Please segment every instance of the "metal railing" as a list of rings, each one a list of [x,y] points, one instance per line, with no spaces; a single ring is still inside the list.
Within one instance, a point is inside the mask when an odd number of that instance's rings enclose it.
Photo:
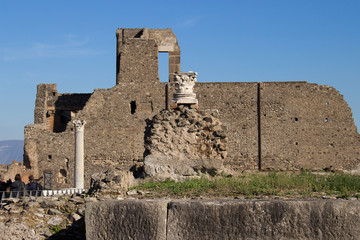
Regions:
[[[74,194],[76,193],[81,194],[86,192],[86,189],[81,189],[69,188],[69,189],[49,190],[35,190],[15,191],[0,191],[0,203],[2,204],[4,200],[17,199],[17,198],[28,197],[43,197],[59,195],[67,195]]]

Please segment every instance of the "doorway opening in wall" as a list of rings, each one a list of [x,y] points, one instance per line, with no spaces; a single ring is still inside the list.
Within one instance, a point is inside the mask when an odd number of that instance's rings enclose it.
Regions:
[[[159,70],[159,74],[160,82],[169,82],[169,53],[167,52],[158,52],[158,56]]]
[[[44,185],[43,189],[45,190],[49,190],[52,189],[52,174],[49,170],[49,172],[45,172],[43,173],[44,175]]]
[[[67,171],[64,169],[60,169],[59,176],[59,182],[62,183],[67,183]]]
[[[136,101],[131,101],[130,104],[130,108],[131,114],[134,114],[136,111],[137,106],[136,105]]]

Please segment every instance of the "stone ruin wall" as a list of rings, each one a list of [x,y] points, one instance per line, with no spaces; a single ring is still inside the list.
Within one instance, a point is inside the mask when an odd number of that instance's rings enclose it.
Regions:
[[[261,119],[262,169],[306,169],[321,170],[325,168],[336,170],[348,170],[357,168],[360,161],[360,137],[353,120],[351,110],[341,94],[337,90],[332,87],[306,83],[307,82],[291,82],[287,83],[273,82],[273,83],[260,83],[261,95]]]
[[[68,124],[78,111],[82,109],[89,98],[92,94],[61,94],[57,92],[56,84],[38,84],[37,91],[34,114],[34,124],[26,125],[24,133],[24,166],[32,171],[36,178],[42,177],[44,172],[49,172],[53,174],[53,179],[54,183],[66,184],[70,182],[69,175],[74,172],[74,147],[73,125]],[[65,155],[63,151],[67,151]]]
[[[180,47],[178,44],[176,36],[171,29],[149,29],[145,28],[143,29],[119,29],[116,31],[117,43],[116,66],[116,83],[118,84],[124,82],[158,82],[159,78],[158,71],[158,52],[168,52],[169,56],[169,80],[172,81],[174,72],[180,71]]]
[[[42,176],[44,170],[53,174],[53,187],[73,187],[74,167],[74,127],[71,121],[75,119],[86,120],[85,131],[85,187],[88,187],[90,175],[108,168],[129,169],[136,165],[142,166],[144,150],[144,133],[146,125],[145,119],[152,117],[166,107],[166,85],[168,85],[168,93],[170,100],[173,92],[172,83],[163,83],[159,82],[157,54],[161,50],[175,50],[173,55],[169,55],[169,65],[180,68],[180,50],[170,29],[165,29],[163,33],[171,39],[162,43],[159,39],[152,40],[149,36],[160,31],[132,29],[118,29],[117,34],[118,39],[117,58],[117,74],[116,85],[109,89],[97,89],[91,94],[61,94],[57,92],[55,84],[39,84],[38,89],[34,123],[25,127],[25,145],[24,164],[35,171],[35,175]],[[244,170],[268,169],[289,170],[311,169],[316,170],[331,167],[337,169],[350,170],[355,169],[360,162],[360,138],[353,120],[351,111],[344,99],[334,88],[301,82],[235,83],[197,83],[194,88],[201,110],[218,109],[220,120],[227,126],[228,146],[228,155],[224,162],[224,166],[239,173]]]
[[[227,126],[228,148],[228,155],[224,162],[224,166],[236,171],[240,171],[249,169],[252,170],[258,169],[258,165],[257,118],[257,83],[197,83],[195,86],[194,91],[197,95],[200,109],[216,109],[220,112],[218,117],[225,126]]]
[[[23,162],[16,162],[18,161],[13,160],[11,164],[1,164],[0,167],[0,175],[2,180],[6,182],[6,181],[10,179],[15,182],[14,178],[16,174],[20,174],[23,182],[26,184],[29,182],[29,176],[33,173],[23,165]]]
[[[310,169],[319,170],[331,166],[335,169],[351,170],[359,163],[359,147],[360,139],[352,119],[350,109],[340,94],[333,88],[314,84],[291,82],[287,83],[261,83],[261,129],[261,169],[289,170]],[[150,118],[165,107],[165,83],[143,84],[134,86],[121,84],[107,90],[95,90],[83,109],[76,114],[76,118],[85,119],[85,144],[86,180],[90,179],[90,175],[107,167],[118,167],[129,169],[136,164],[141,165],[144,151],[144,143],[145,119]],[[258,108],[258,83],[198,83],[195,88],[201,109],[216,109],[220,111],[219,118],[227,126],[228,146],[228,156],[223,164],[228,168],[237,171],[258,169],[259,163]],[[65,182],[63,174],[66,170],[68,184],[72,183],[74,161],[74,139],[73,124],[69,123],[64,132],[54,133],[44,126],[32,125],[28,126],[26,132],[26,145],[32,145],[39,161],[40,169],[52,172],[56,182]],[[132,101],[136,104],[136,112],[132,113]],[[139,87],[150,91],[136,91]]]

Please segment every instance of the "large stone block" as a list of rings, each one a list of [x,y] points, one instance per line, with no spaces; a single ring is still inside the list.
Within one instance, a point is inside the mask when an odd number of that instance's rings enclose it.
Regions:
[[[240,201],[210,200],[212,201],[173,201],[169,203],[168,214],[167,239],[175,240],[176,239],[247,239],[360,239],[360,203],[356,201],[334,200],[309,200],[279,201],[275,200],[269,201],[262,200]]]
[[[101,239],[105,239],[109,240],[114,239],[143,239],[166,240],[167,201],[160,200],[154,201],[125,200],[123,201],[113,201],[92,203],[88,203],[86,209],[86,239],[90,240]]]

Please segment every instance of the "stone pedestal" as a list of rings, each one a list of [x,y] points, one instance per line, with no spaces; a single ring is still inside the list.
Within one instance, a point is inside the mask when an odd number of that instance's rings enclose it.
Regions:
[[[196,95],[197,94],[193,93],[193,88],[195,84],[196,80],[197,74],[196,72],[190,72],[186,73],[182,72],[177,72],[175,73],[174,74],[174,80],[176,91],[177,92],[173,95],[172,104],[181,105],[194,105],[198,104],[198,100],[196,99]]]
[[[87,122],[84,120],[75,120],[73,122],[75,126],[75,157],[74,178],[74,188],[79,189],[83,189],[84,187],[84,126]]]

